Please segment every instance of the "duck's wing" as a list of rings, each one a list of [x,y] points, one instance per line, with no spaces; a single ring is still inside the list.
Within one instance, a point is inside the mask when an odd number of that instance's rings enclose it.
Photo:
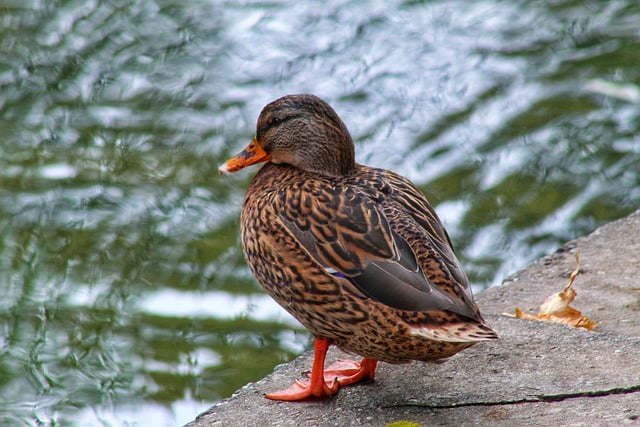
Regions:
[[[394,200],[402,206],[404,211],[409,215],[424,229],[424,233],[436,250],[443,263],[442,268],[447,270],[469,299],[473,300],[472,291],[467,277],[455,253],[453,245],[447,232],[435,211],[421,191],[410,181],[406,178],[391,171],[379,170],[384,176],[385,182],[391,187]]]
[[[431,283],[421,269],[414,253],[407,241],[392,229],[381,207],[364,192],[353,186],[333,186],[324,181],[309,180],[297,188],[289,188],[278,195],[278,219],[307,252],[331,274],[345,277],[367,296],[388,306],[407,311],[447,310],[473,319],[478,319],[477,309],[464,298],[458,298]]]

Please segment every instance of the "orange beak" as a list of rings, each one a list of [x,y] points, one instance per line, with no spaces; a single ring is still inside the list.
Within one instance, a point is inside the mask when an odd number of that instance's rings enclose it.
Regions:
[[[267,161],[271,158],[258,143],[255,137],[254,137],[246,148],[225,162],[218,170],[220,174],[224,174],[233,173],[248,166],[262,162]]]

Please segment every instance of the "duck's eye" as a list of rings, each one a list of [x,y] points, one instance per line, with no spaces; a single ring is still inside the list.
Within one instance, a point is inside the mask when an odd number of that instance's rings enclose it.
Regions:
[[[283,121],[282,120],[281,118],[276,116],[277,117],[272,117],[269,122],[270,126],[274,126],[279,124]]]

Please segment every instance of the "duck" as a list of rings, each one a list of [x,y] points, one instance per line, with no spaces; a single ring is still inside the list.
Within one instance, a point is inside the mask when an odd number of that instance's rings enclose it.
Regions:
[[[266,105],[259,114],[255,135],[248,146],[219,167],[220,174],[231,174],[251,165],[263,163],[246,190],[240,217],[242,247],[249,268],[263,289],[310,332],[314,339],[314,359],[307,379],[296,379],[291,387],[265,394],[271,400],[295,401],[334,396],[341,387],[373,379],[379,362],[398,364],[414,361],[440,362],[479,342],[498,339],[498,334],[484,319],[474,299],[469,281],[456,255],[447,231],[424,194],[408,179],[392,171],[356,163],[354,142],[346,126],[334,109],[318,96],[307,94],[285,95]],[[361,361],[341,360],[325,368],[326,353],[331,345],[362,357]]]

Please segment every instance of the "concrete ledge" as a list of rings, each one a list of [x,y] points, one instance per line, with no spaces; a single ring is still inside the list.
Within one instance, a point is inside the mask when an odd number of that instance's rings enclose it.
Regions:
[[[229,398],[215,404],[187,426],[381,426],[403,420],[426,425],[640,425],[640,211],[623,219],[604,226],[587,236],[565,244],[555,253],[538,261],[505,280],[504,286],[489,289],[478,296],[478,302],[487,318],[501,335],[500,341],[480,344],[455,356],[444,364],[379,365],[375,382],[346,387],[330,400],[304,403],[273,402],[263,398],[264,393],[285,387],[311,367],[312,353],[306,353],[289,363],[278,366],[272,374],[257,382],[248,384]],[[572,305],[600,324],[594,332],[548,323],[515,319],[500,315],[517,307],[533,314],[548,295],[561,290],[575,266],[574,253],[580,252],[581,272],[574,284],[578,296]],[[348,356],[333,348],[329,354],[327,363]]]

